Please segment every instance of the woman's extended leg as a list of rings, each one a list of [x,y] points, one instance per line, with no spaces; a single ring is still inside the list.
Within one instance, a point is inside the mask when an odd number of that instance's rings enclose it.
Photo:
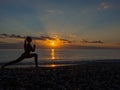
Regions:
[[[4,68],[6,66],[17,63],[21,61],[26,57],[22,56],[17,59],[8,63],[4,64],[1,68]]]
[[[17,63],[21,61],[26,58],[29,58],[34,57],[35,61],[35,66],[38,67],[38,55],[36,54],[31,54],[27,55],[23,54],[22,56],[15,60],[5,64],[2,66],[0,67],[3,68],[6,66]]]

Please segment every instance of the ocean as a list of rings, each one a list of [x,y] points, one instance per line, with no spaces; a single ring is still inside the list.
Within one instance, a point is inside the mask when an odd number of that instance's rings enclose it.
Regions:
[[[74,64],[78,64],[82,62],[86,62],[103,60],[120,60],[120,49],[38,49],[35,53],[39,54],[38,55],[38,60],[39,66],[47,66],[51,65],[54,66],[56,65],[61,66]],[[22,49],[0,49],[0,64],[3,64],[16,59],[21,56],[21,54],[25,51]],[[28,58],[14,65],[15,66],[21,66],[19,67],[26,66],[34,66],[34,58],[29,58],[28,60]]]

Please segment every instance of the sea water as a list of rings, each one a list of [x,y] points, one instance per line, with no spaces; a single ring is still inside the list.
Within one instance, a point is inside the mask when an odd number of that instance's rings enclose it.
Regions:
[[[75,64],[85,61],[89,61],[106,60],[120,60],[120,49],[38,49],[35,53],[39,54],[38,55],[38,61],[39,65],[50,65],[52,64],[54,66],[53,64],[63,65],[70,64]],[[21,54],[25,51],[22,49],[0,49],[0,64],[2,64],[15,60],[19,57],[21,56]],[[34,58],[28,58],[16,64],[19,65],[34,65]]]

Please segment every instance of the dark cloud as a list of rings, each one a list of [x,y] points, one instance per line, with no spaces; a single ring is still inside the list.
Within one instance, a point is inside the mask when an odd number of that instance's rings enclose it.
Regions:
[[[11,35],[9,34],[0,34],[0,36],[6,38],[4,37],[8,38],[6,37],[11,38],[23,38],[23,39],[27,37],[28,36],[24,36],[12,34]],[[44,36],[36,37],[30,36],[34,39],[39,40],[43,40],[50,39],[48,40],[53,40],[55,39],[49,36]]]
[[[7,37],[6,34],[0,34],[0,38],[4,38]]]
[[[4,36],[7,37],[9,35],[5,34],[0,34],[0,36]]]
[[[40,40],[44,40],[49,39],[50,40],[54,40],[56,39],[49,36],[39,36],[41,37],[36,37],[36,40],[38,38]],[[34,38],[34,37],[33,36],[33,38]]]
[[[23,36],[12,34],[11,35],[4,33],[5,34],[0,34],[0,37],[4,37],[5,39],[5,37],[14,38],[25,38],[25,36]]]
[[[90,41],[88,41],[84,39],[83,39],[79,42],[84,43],[88,43]]]
[[[60,40],[65,42],[68,43],[72,43],[72,41],[65,39],[60,39]]]
[[[3,33],[5,34],[0,34],[0,37],[4,38],[8,38],[6,37],[11,38],[20,38],[24,39],[26,39],[24,38],[28,36],[24,36],[12,34],[11,35],[9,34]],[[47,39],[50,40],[56,40],[56,38],[51,37],[47,35],[43,35],[39,37],[30,36],[33,38],[31,39],[39,40],[43,40],[43,41]],[[66,39],[60,38],[59,39],[65,43],[72,43],[72,41]]]
[[[12,38],[19,38],[24,39],[26,39],[24,38],[28,36],[24,36],[12,34],[11,35],[9,34],[3,33],[5,34],[0,34],[0,39],[2,37],[3,38],[7,37]],[[39,40],[43,40],[43,41],[47,39],[50,40],[56,40],[56,38],[48,36],[49,35],[43,35],[39,37],[30,36],[33,38],[31,39]],[[94,41],[90,41],[83,39],[79,42],[84,43],[101,43],[99,44],[105,43],[103,41],[99,40]],[[61,38],[60,38],[59,39],[65,43],[73,43],[75,42],[67,39]]]
[[[118,45],[120,45],[120,43],[115,43]]]
[[[103,41],[99,40],[94,41],[90,41],[83,39],[79,42],[86,43],[101,43],[99,44],[105,43]]]
[[[0,36],[0,38],[4,39],[4,37]]]
[[[91,43],[104,43],[104,42],[99,40],[97,41],[91,41]]]
[[[34,37],[31,38],[38,40],[47,40],[45,39],[51,40],[55,40],[57,39],[49,36],[44,35],[46,36]],[[59,38],[59,39],[65,43],[71,43],[73,42],[67,39]]]

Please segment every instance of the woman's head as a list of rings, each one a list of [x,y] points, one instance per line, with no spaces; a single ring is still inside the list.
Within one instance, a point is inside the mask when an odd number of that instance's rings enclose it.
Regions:
[[[32,42],[32,39],[29,35],[27,38],[26,36],[26,41],[31,42]]]

